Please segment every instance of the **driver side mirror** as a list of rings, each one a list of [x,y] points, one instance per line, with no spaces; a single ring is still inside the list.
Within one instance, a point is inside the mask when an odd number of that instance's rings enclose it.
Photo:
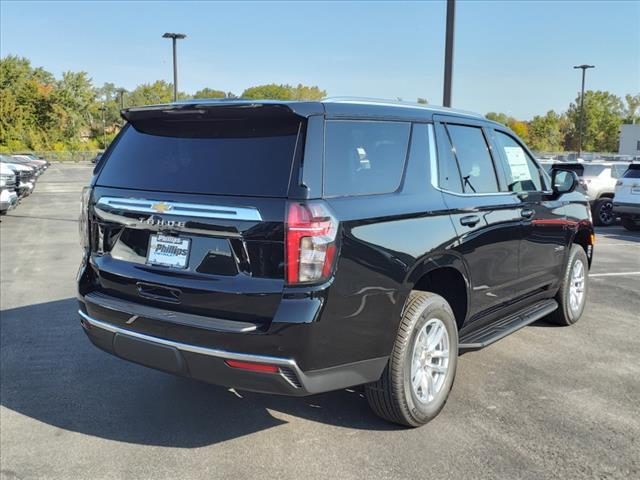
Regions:
[[[564,194],[573,192],[578,187],[578,176],[573,170],[552,169],[552,185],[554,196],[556,198]]]

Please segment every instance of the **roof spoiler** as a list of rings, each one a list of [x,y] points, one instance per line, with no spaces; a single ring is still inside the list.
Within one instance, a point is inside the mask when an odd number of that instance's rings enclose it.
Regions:
[[[272,101],[234,100],[232,101],[211,101],[162,104],[128,108],[120,111],[122,118],[128,122],[135,123],[134,121],[162,117],[177,117],[181,115],[189,116],[190,115],[209,116],[213,118],[240,118],[248,115],[270,117],[270,116],[283,117],[291,115],[295,115],[306,118],[312,115],[324,115],[324,108],[320,102],[282,102]]]

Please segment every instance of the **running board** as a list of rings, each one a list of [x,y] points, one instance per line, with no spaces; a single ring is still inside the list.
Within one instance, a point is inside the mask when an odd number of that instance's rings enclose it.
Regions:
[[[548,299],[535,304],[522,311],[494,322],[479,329],[468,333],[464,335],[460,338],[458,347],[460,351],[478,350],[487,346],[544,317],[557,309],[558,305],[556,301],[552,299]]]

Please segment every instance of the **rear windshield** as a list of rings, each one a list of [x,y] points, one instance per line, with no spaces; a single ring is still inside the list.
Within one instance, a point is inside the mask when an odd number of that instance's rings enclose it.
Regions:
[[[567,164],[559,163],[553,165],[552,169],[567,170],[573,171],[579,176],[583,176],[585,169],[583,165],[581,164]]]
[[[140,120],[134,124],[128,124],[105,161],[96,183],[101,186],[167,192],[229,195],[285,197],[287,193],[300,122],[298,117],[290,116],[286,118],[266,119],[237,118],[227,119],[185,119],[177,118]]]
[[[623,178],[629,178],[636,179],[640,178],[640,164],[638,165],[634,165],[629,167],[627,171],[624,173]]]
[[[611,167],[603,165],[595,165],[591,164],[590,166],[589,164],[584,166],[584,176],[588,176],[593,177],[598,176],[607,169],[610,169]]]

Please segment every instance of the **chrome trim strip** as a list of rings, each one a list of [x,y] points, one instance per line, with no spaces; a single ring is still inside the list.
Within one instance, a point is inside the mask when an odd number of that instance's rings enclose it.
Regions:
[[[500,192],[478,193],[465,193],[453,192],[440,187],[439,184],[437,160],[437,156],[435,146],[435,141],[434,128],[433,124],[428,124],[429,154],[430,158],[431,180],[432,186],[439,191],[452,195],[462,197],[477,197],[500,196],[513,196],[518,194],[520,192]]]
[[[278,357],[231,352],[188,344],[152,336],[121,328],[114,325],[92,318],[81,310],[78,310],[79,315],[92,327],[99,328],[113,333],[117,333],[154,343],[175,348],[179,350],[224,359],[276,365],[290,368],[294,371],[303,386],[305,376],[298,366],[295,360]],[[280,370],[279,375],[295,388],[300,388],[295,385]]]
[[[465,115],[473,118],[485,120],[484,116],[475,112],[445,107],[400,101],[361,97],[337,96],[332,97],[326,97],[321,100],[321,103],[370,105],[379,106],[385,106],[409,108],[430,111],[439,114],[456,114]]]
[[[438,184],[439,180],[438,178],[439,174],[438,170],[436,150],[434,130],[434,124],[428,124],[428,135],[429,147],[430,165],[431,171],[430,173],[432,186],[438,189]]]
[[[105,196],[100,198],[96,204],[97,207],[102,208],[106,207],[113,210],[121,210],[142,213],[208,218],[239,220],[252,221],[261,221],[262,218],[257,208],[251,207],[234,207],[189,203],[158,201],[143,199],[108,197]],[[162,207],[157,208],[153,208],[157,205]]]
[[[258,330],[258,325],[253,323],[236,321],[217,318],[210,318],[197,315],[156,308],[119,299],[101,293],[93,292],[85,295],[84,300],[100,307],[133,316],[126,323],[131,324],[140,316],[154,320],[188,326],[190,327],[216,331],[227,333],[246,333]]]

